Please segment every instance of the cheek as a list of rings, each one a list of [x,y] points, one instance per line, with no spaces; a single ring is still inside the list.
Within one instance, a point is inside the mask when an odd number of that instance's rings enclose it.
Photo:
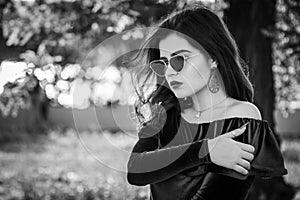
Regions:
[[[209,78],[210,72],[207,68],[207,66],[199,67],[193,66],[189,66],[186,70],[184,74],[185,75],[184,79],[188,84],[189,85],[193,87],[193,88],[198,87],[203,87],[207,83]]]

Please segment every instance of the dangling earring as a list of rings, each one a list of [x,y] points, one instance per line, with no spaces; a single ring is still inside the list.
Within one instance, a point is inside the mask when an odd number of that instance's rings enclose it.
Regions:
[[[212,64],[210,77],[209,78],[208,83],[208,87],[210,91],[210,92],[215,93],[217,93],[218,92],[220,87],[220,83],[217,77],[217,65],[215,61]]]

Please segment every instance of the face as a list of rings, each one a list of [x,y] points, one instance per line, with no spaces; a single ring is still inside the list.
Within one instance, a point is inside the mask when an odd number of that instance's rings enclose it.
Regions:
[[[160,55],[160,59],[169,58],[176,53],[179,55],[183,55],[186,57],[193,56],[186,59],[183,69],[179,72],[177,72],[170,66],[170,62],[168,65],[165,76],[166,80],[170,86],[171,90],[173,91],[177,98],[182,98],[193,95],[202,90],[205,89],[209,78],[210,74],[211,59],[201,49],[201,51],[193,46],[184,38],[172,33],[170,34],[159,42]]]

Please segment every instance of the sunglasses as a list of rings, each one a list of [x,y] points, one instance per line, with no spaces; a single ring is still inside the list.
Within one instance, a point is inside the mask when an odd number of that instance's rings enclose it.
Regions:
[[[195,54],[195,55],[188,56],[180,55],[175,55],[169,58],[170,59],[165,58],[158,60],[154,60],[150,62],[150,67],[153,72],[157,75],[164,78],[168,65],[169,62],[171,66],[176,72],[180,72],[183,68],[186,60],[199,54]]]

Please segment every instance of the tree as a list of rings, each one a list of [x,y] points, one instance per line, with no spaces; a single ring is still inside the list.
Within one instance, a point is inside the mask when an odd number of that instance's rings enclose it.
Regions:
[[[273,114],[274,109],[275,111],[275,93],[273,73],[273,43],[275,42],[274,37],[276,34],[275,28],[276,18],[276,0],[254,0],[248,1],[228,0],[229,8],[224,11],[224,19],[237,42],[241,52],[241,56],[245,58],[250,67],[250,78],[254,84],[255,94],[255,102],[262,114],[263,118],[267,120],[274,133],[276,133],[274,129],[275,124]],[[294,193],[291,187],[284,183],[283,177],[269,179],[267,180],[256,180],[252,188],[249,199],[257,199],[261,196],[263,196],[267,199],[292,199]],[[277,134],[278,143],[280,140]]]
[[[0,38],[0,49],[9,53],[2,55],[1,60],[10,59],[16,61],[24,61],[31,66],[30,70],[26,68],[26,77],[20,77],[10,83],[0,82],[0,109],[4,116],[12,115],[17,116],[18,109],[33,106],[36,113],[32,115],[37,117],[34,124],[42,124],[40,120],[46,119],[47,108],[49,103],[57,103],[57,99],[53,99],[45,98],[45,90],[48,84],[54,84],[62,79],[60,74],[67,65],[72,64],[81,63],[90,50],[107,38],[117,33],[139,26],[147,26],[158,20],[164,15],[176,9],[181,9],[186,3],[179,1],[165,1],[161,4],[156,1],[127,1],[119,0],[115,1],[81,0],[72,1],[64,0],[42,1],[44,0],[26,1],[0,1],[0,11],[1,31],[4,37]],[[93,63],[86,62],[78,76],[69,78],[62,80],[71,83],[76,78],[85,78],[84,74],[86,69],[92,67]],[[51,71],[51,81],[42,76],[37,75]]]
[[[7,59],[15,61],[24,61],[30,65],[30,70],[26,66],[26,77],[20,77],[11,82],[0,82],[0,110],[4,116],[11,115],[16,117],[18,109],[33,106],[36,112],[32,115],[37,117],[34,124],[42,124],[40,120],[46,119],[47,108],[50,101],[45,96],[45,88],[49,83],[53,84],[63,78],[59,74],[65,67],[71,64],[80,63],[86,55],[94,46],[115,33],[123,31],[126,26],[130,26],[134,21],[135,15],[127,9],[130,3],[126,1],[116,1],[112,2],[108,1],[86,0],[69,1],[59,0],[49,1],[37,0],[35,1],[0,1],[0,10],[1,32],[4,37],[0,37],[0,46],[1,52],[8,52],[1,55],[1,61]],[[51,71],[53,79],[49,80],[45,77],[36,75]],[[67,77],[65,81],[72,82],[76,77]],[[123,18],[123,24],[119,23]],[[81,77],[83,73],[78,73]]]
[[[283,116],[287,117],[289,113],[293,113],[296,108],[299,108],[300,90],[300,44],[300,2],[295,0],[278,0],[276,8],[277,11],[276,18],[275,30],[273,35],[274,39],[273,48],[273,69],[275,82],[276,100],[277,109],[279,109],[283,115]]]
[[[45,1],[41,0],[31,1],[3,1],[0,4],[2,32],[5,37],[6,45],[29,50],[24,54],[22,59],[34,64],[35,68],[47,69],[52,68],[63,68],[69,64],[79,63],[89,50],[109,36],[134,27],[142,27],[151,25],[162,17],[175,10],[180,10],[193,1],[187,0],[162,0],[143,0],[137,1],[129,0],[103,1],[95,0],[77,0],[73,1],[63,0],[57,0]],[[297,99],[296,95],[298,91],[295,86],[299,81],[299,63],[300,51],[299,46],[300,30],[299,21],[300,3],[296,0],[250,0],[246,1],[234,0],[219,0],[215,2],[207,1],[203,2],[222,16],[224,11],[224,19],[237,42],[242,56],[250,67],[250,78],[254,84],[255,92],[255,102],[261,111],[263,116],[269,123],[275,133],[273,112],[277,106],[284,111],[290,111],[288,105],[292,100]],[[270,180],[286,187],[282,178]],[[59,79],[61,75],[55,74],[55,80]],[[9,90],[19,85],[9,85]],[[18,89],[28,91],[25,86]],[[37,80],[43,85],[44,80]],[[267,188],[265,182],[262,187]],[[72,81],[74,77],[66,80]],[[35,87],[41,87],[37,83]],[[267,189],[267,195],[271,192]],[[273,75],[275,75],[275,85]],[[44,91],[39,88],[39,92]]]

